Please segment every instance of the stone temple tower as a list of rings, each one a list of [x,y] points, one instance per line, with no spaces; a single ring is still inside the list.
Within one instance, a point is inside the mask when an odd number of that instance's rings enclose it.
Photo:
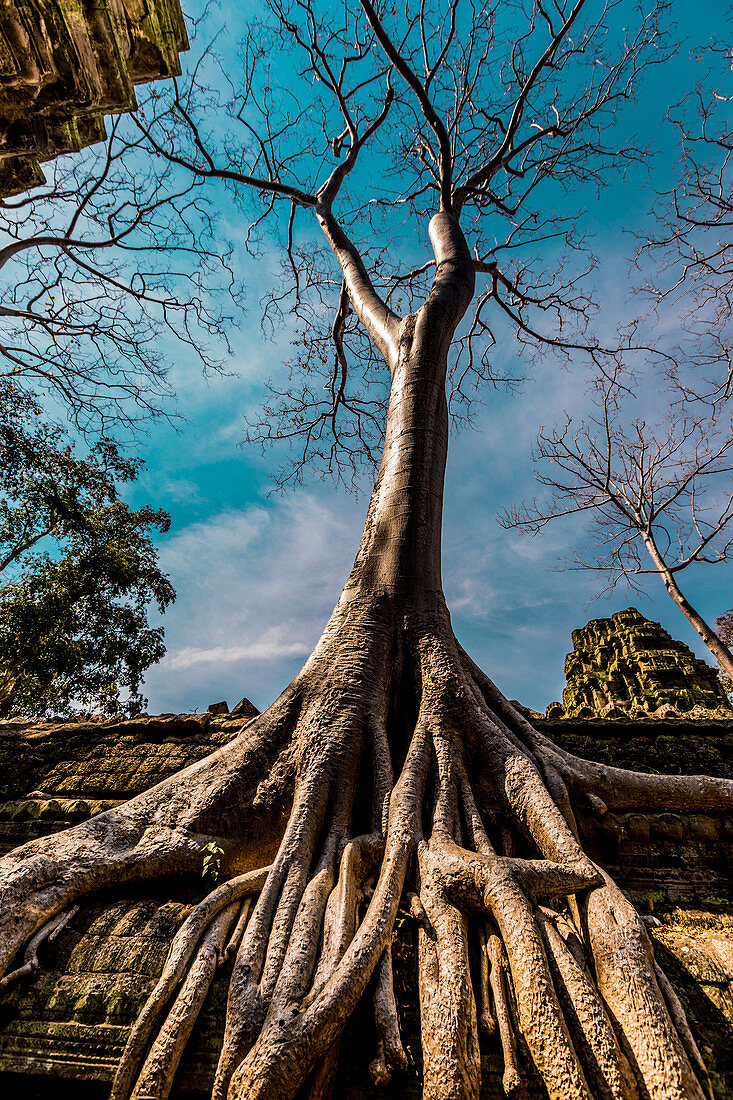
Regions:
[[[733,713],[715,669],[696,657],[685,644],[676,640],[657,623],[646,619],[636,608],[629,608],[604,619],[591,620],[584,628],[572,631],[574,650],[566,656],[565,671],[567,681],[562,704],[554,703],[547,708],[547,716],[567,718],[673,716],[676,712],[691,717],[715,715],[729,719]]]

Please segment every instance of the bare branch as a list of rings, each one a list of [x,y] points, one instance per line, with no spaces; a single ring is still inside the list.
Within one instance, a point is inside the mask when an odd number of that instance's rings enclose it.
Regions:
[[[582,513],[591,518],[587,547],[572,557],[570,566],[607,574],[609,590],[622,580],[634,588],[638,577],[651,573],[659,574],[669,594],[726,671],[733,668],[733,657],[680,591],[676,575],[695,563],[721,563],[733,559],[733,537],[723,538],[733,520],[733,494],[727,489],[733,467],[733,437],[713,420],[673,411],[659,432],[639,418],[625,426],[618,379],[597,381],[595,400],[599,411],[571,434],[571,419],[560,429],[540,433],[533,457],[541,464],[534,476],[552,492],[549,501],[506,510],[500,517],[501,526],[535,534],[554,519]]]

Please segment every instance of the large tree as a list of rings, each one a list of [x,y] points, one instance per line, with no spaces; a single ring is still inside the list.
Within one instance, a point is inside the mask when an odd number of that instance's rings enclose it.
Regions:
[[[578,182],[603,181],[638,152],[617,140],[613,111],[625,104],[645,63],[666,56],[656,28],[663,4],[640,18],[631,5],[577,0],[432,9],[426,1],[400,10],[361,0],[320,11],[313,0],[270,1],[237,55],[246,79],[221,98],[199,86],[211,54],[170,101],[161,98],[139,123],[155,151],[198,179],[226,180],[237,200],[251,193],[261,202],[256,220],[282,217],[285,264],[296,280],[291,307],[307,321],[296,362],[302,381],[272,402],[280,434],[303,442],[294,470],[313,448],[332,464],[370,456],[384,429],[381,460],[353,570],[313,654],[277,701],[218,753],[127,803],[73,829],[19,848],[2,861],[0,961],[8,970],[29,939],[34,946],[90,890],[174,875],[197,877],[216,855],[223,878],[179,929],[161,978],[132,1031],[111,1095],[165,1097],[221,953],[235,953],[224,1040],[213,1092],[216,1100],[328,1095],[346,1022],[368,989],[374,1001],[376,1083],[404,1065],[392,984],[391,935],[402,898],[417,922],[424,1096],[432,1100],[479,1096],[479,1025],[500,1034],[508,1095],[521,1089],[518,1031],[553,1100],[598,1097],[702,1100],[705,1070],[675,994],[656,962],[644,924],[610,877],[584,854],[574,808],[718,811],[733,806],[733,783],[717,779],[640,774],[587,762],[552,745],[472,662],[454,637],[440,579],[441,512],[448,434],[447,377],[459,396],[470,377],[487,375],[488,309],[512,320],[520,340],[606,354],[583,334],[587,305],[578,276],[562,273],[563,254],[575,244],[568,194]],[[335,309],[330,355],[321,333],[329,287]],[[428,221],[429,254],[404,244],[407,234],[420,241]],[[402,240],[410,270],[389,259]],[[325,252],[316,249],[304,223],[321,233]],[[476,950],[485,961],[474,975],[469,959]],[[333,370],[322,391],[318,364]],[[568,221],[553,212],[562,200]]]

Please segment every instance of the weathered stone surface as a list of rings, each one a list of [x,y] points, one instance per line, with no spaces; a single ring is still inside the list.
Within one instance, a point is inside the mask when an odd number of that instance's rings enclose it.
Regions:
[[[72,0],[5,0],[0,9],[0,194],[9,195],[44,182],[40,162],[105,139],[104,114],[131,111],[136,107],[134,85],[180,74],[179,53],[189,47],[179,0],[101,0],[79,3]]]
[[[657,938],[671,950],[680,964],[684,966],[694,980],[707,984],[715,984],[722,987],[727,986],[729,980],[725,970],[721,968],[717,953],[703,933],[697,936],[664,926],[656,931]]]
[[[208,706],[207,713],[212,715],[221,716],[229,714],[229,709],[227,701],[220,701],[222,702],[213,703]]]
[[[243,720],[206,714],[146,717],[119,721],[95,722],[85,721],[63,722],[14,719],[0,723],[0,851],[5,851],[29,839],[67,827],[142,791],[210,753],[231,738],[243,726]]]
[[[4,999],[0,1052],[0,1066],[22,1073],[68,1076],[84,1081],[111,1079],[133,1022],[161,971],[173,935],[191,908],[194,899],[172,901],[149,896],[96,899],[73,919],[56,949],[46,954],[45,965],[29,984],[15,989]],[[215,1040],[219,1022],[208,1017],[209,1035],[188,1065],[189,1084],[210,1077],[216,1062]],[[216,1002],[219,1014],[223,1006]]]
[[[250,719],[257,716],[260,712],[248,698],[244,697],[237,703],[230,713],[230,718]]]
[[[563,693],[563,704],[551,703],[546,712],[547,718],[616,718],[653,716],[658,719],[674,719],[686,714],[696,719],[717,714],[726,718],[733,713],[715,669],[696,657],[688,647],[675,639],[657,623],[648,620],[634,608],[629,608],[606,619],[591,620],[585,627],[572,632],[574,648],[565,661],[566,688]]]
[[[676,908],[663,915],[661,921],[651,930],[657,958],[676,988],[709,1069],[716,1098],[726,1100],[733,1095],[733,937],[733,916],[730,905],[725,913],[719,904],[717,913],[693,908]]]

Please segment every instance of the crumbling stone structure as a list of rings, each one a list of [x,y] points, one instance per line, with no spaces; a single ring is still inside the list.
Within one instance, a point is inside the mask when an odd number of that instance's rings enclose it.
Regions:
[[[639,718],[652,715],[669,718],[681,713],[697,718],[718,713],[722,717],[732,717],[733,713],[715,669],[696,657],[685,644],[676,640],[658,623],[648,620],[636,608],[629,608],[604,619],[591,620],[584,628],[572,632],[574,648],[565,661],[566,688],[563,693],[563,704],[553,703],[547,710],[547,717],[585,718],[629,716]]]
[[[177,0],[49,0],[4,0],[0,9],[0,195],[6,196],[45,182],[39,163],[105,139],[104,114],[132,111],[136,105],[134,85],[180,74],[179,52],[188,49],[187,29]]]

